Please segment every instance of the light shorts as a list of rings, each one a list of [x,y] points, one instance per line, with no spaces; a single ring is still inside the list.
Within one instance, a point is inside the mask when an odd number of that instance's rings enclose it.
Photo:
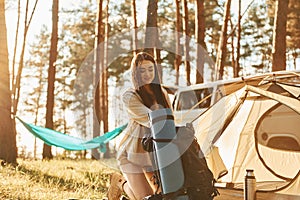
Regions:
[[[149,164],[149,162],[142,162],[134,163],[129,160],[128,161],[128,157],[126,153],[127,152],[123,152],[122,154],[118,156],[118,162],[120,169],[122,173],[138,173],[151,172],[153,171],[153,169],[152,165]]]

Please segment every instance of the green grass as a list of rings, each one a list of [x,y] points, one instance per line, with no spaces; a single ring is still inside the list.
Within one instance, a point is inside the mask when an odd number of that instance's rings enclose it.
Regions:
[[[105,160],[101,161],[93,160],[54,160],[47,161],[37,160],[18,160],[19,165],[17,167],[9,166],[4,166],[0,167],[0,199],[40,199],[38,200],[47,199],[96,199],[102,199],[106,197],[106,194],[109,183],[109,174],[110,174],[116,171],[116,165],[115,160]]]

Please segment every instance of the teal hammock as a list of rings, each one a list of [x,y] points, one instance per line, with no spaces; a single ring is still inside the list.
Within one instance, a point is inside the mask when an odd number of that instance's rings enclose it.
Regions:
[[[27,123],[20,119],[21,118],[16,117],[26,128],[29,132],[30,132],[36,137],[44,141],[47,145],[60,147],[65,149],[68,150],[84,150],[98,148],[101,152],[105,152],[106,150],[106,143],[113,139],[121,133],[127,126],[127,124],[124,125],[117,128],[112,131],[108,132],[103,135],[99,136],[87,141],[83,140],[83,139],[68,135],[51,129],[33,125]]]

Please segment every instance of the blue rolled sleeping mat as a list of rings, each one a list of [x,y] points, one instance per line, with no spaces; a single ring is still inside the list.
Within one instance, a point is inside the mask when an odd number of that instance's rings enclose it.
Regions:
[[[181,158],[182,153],[178,147],[176,143],[177,137],[173,114],[171,109],[166,108],[164,109],[155,110],[149,113],[150,127],[154,143],[154,155],[157,169],[159,173],[160,181],[162,189],[162,195],[166,194],[173,193],[177,191],[183,187],[185,178],[184,177],[184,173]],[[188,197],[181,196],[176,199],[188,199]]]

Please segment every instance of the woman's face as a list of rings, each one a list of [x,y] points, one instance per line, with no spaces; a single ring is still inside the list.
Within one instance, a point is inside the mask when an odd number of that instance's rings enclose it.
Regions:
[[[154,80],[155,76],[155,70],[154,65],[151,61],[147,60],[143,60],[145,61],[142,61],[141,66],[138,67],[139,73],[141,79],[142,85],[149,84]]]

